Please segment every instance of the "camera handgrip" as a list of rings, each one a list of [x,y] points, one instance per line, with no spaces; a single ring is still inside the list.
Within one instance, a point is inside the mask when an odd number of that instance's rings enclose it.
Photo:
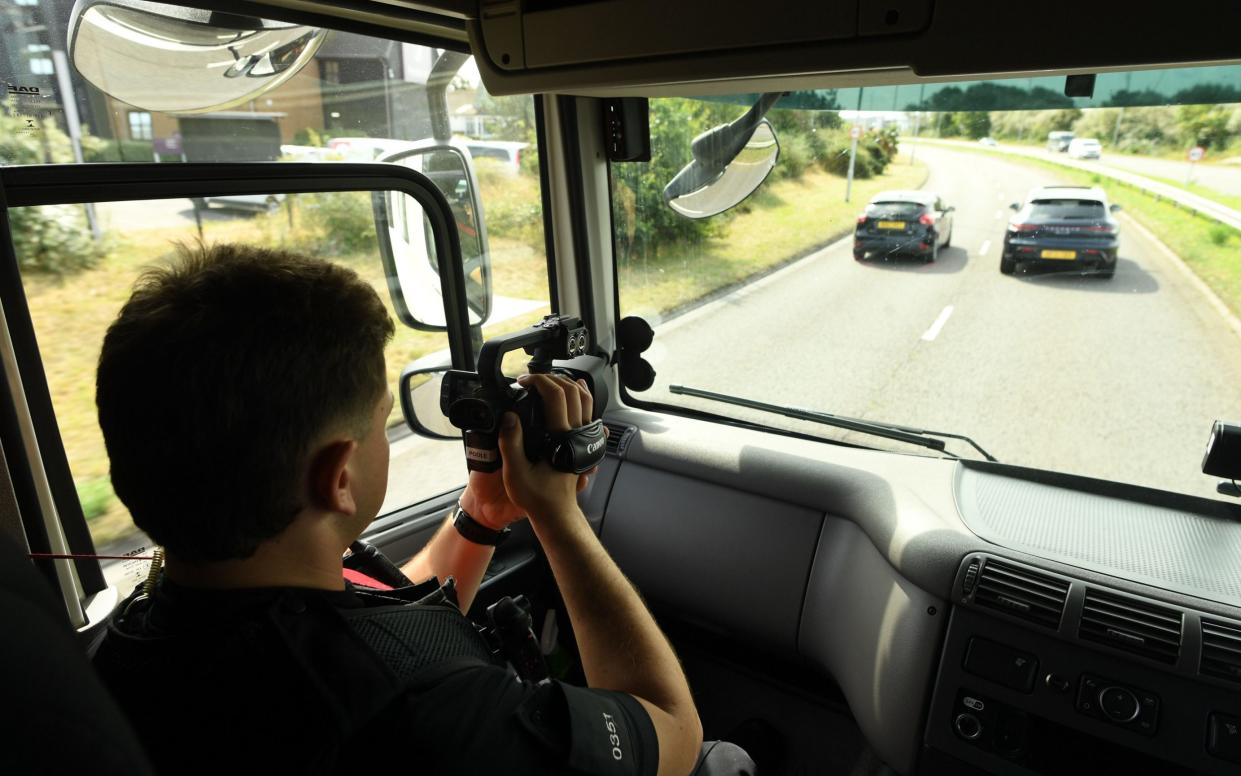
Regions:
[[[597,420],[569,431],[548,434],[545,451],[546,457],[553,467],[561,472],[580,474],[585,473],[602,461],[606,453],[606,435],[602,420]]]

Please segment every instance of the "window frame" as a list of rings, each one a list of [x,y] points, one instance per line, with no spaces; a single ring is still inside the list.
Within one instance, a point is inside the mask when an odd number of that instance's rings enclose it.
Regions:
[[[474,355],[471,347],[460,243],[448,201],[429,178],[407,167],[372,163],[259,163],[154,165],[149,163],[32,165],[0,168],[0,303],[18,374],[5,373],[0,392],[0,441],[6,453],[30,553],[55,553],[57,545],[48,534],[60,526],[68,553],[92,556],[97,552],[78,498],[55,413],[15,250],[8,210],[16,207],[175,198],[231,194],[298,193],[345,191],[399,191],[415,198],[431,221],[437,255],[450,257],[453,271],[440,273],[451,359],[455,369],[474,369]],[[85,600],[107,588],[100,562],[92,557],[66,562],[38,560],[35,565],[66,594],[65,604],[76,626],[90,625],[80,616]],[[27,439],[10,384],[19,379],[34,440]],[[40,501],[41,490],[50,496],[56,514],[47,515]],[[31,440],[37,446],[40,468],[25,453]],[[69,588],[82,591],[78,602],[67,600]]]

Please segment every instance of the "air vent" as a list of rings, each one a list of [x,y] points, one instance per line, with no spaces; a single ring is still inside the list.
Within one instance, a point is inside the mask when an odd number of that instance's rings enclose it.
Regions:
[[[997,610],[1051,629],[1057,629],[1061,619],[1070,583],[1028,569],[988,559],[983,567],[974,597],[975,604]]]
[[[1199,673],[1241,683],[1241,627],[1220,622],[1202,619],[1202,652]]]
[[[611,421],[605,421],[604,424],[609,433],[606,444],[606,450],[607,454],[623,458],[624,453],[633,434],[636,431],[635,427]]]
[[[1078,635],[1083,639],[1104,644],[1168,664],[1174,664],[1179,656],[1183,615],[1178,611],[1151,603],[1103,592],[1088,588]]]

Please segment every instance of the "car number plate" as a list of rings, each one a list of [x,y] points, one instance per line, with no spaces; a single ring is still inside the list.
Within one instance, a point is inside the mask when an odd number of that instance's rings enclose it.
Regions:
[[[1042,259],[1067,259],[1071,260],[1076,258],[1076,252],[1069,250],[1042,250],[1040,256]]]
[[[900,230],[904,230],[906,226],[906,223],[902,221],[879,221],[877,224],[878,228],[883,229]]]

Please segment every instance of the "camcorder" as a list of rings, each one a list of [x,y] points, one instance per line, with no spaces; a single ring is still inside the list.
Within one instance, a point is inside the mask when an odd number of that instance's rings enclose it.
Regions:
[[[561,472],[583,474],[604,458],[606,436],[601,419],[609,393],[605,374],[607,360],[587,354],[589,333],[578,317],[549,315],[529,328],[486,341],[480,351],[477,372],[448,370],[441,383],[440,408],[452,425],[464,431],[467,466],[472,471],[492,472],[502,468],[498,442],[502,418],[506,412],[515,412],[521,423],[526,456],[533,462],[546,461]],[[591,422],[566,432],[554,432],[547,430],[541,398],[501,372],[504,355],[519,348],[531,357],[526,368],[532,374],[561,374],[575,381],[583,378],[594,400]]]

